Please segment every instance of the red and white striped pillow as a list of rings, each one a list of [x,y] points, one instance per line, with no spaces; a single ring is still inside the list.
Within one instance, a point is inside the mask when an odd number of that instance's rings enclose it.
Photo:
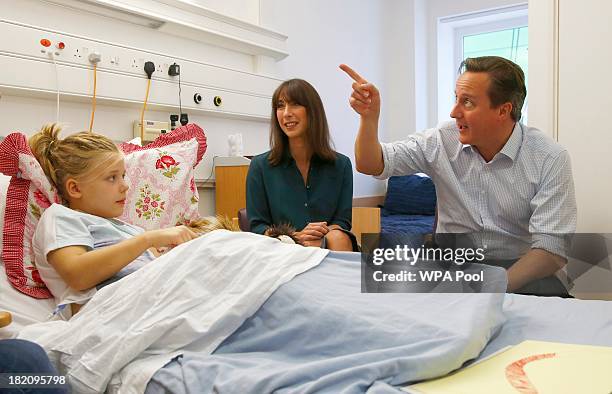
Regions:
[[[52,203],[61,201],[55,189],[46,177],[41,167],[29,148],[26,135],[19,133],[11,133],[0,144],[0,172],[11,177],[6,197],[6,208],[4,214],[2,255],[8,280],[17,290],[36,298],[50,298],[51,294],[42,281],[39,275],[34,262],[34,254],[32,246],[32,239],[35,229],[40,217],[46,208]]]

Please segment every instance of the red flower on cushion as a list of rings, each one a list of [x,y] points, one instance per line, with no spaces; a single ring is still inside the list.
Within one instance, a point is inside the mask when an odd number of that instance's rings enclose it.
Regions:
[[[159,158],[156,163],[156,169],[160,170],[162,175],[173,180],[175,179],[177,175],[181,170],[179,166],[180,162],[176,160],[166,152],[159,152]]]
[[[166,155],[163,156],[159,159],[165,164],[166,168],[169,168],[170,166],[178,164],[173,157]]]
[[[142,209],[144,212],[148,211],[149,209],[148,205],[144,205]]]
[[[51,204],[49,200],[47,198],[40,190],[36,190],[33,194],[36,202],[40,207],[44,209],[48,208]]]
[[[197,192],[196,191],[195,181],[193,177],[192,176],[190,183],[190,189],[192,192],[193,193]]]
[[[151,201],[151,206],[153,207],[157,207],[158,205],[159,204],[155,201],[153,201],[152,203]]]
[[[151,200],[150,197],[149,198],[148,196],[144,198],[144,203],[146,204],[150,203]]]

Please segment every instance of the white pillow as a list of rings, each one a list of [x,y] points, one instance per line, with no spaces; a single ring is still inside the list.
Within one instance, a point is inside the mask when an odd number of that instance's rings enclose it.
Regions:
[[[36,299],[20,292],[13,288],[9,282],[6,275],[3,264],[0,259],[0,311],[6,311],[11,313],[12,317],[12,323],[7,326],[0,329],[0,339],[3,339],[15,337],[21,329],[28,325],[44,321],[46,321],[55,308],[55,302],[53,298],[47,299]]]
[[[6,196],[9,183],[11,178],[0,173],[0,252],[2,249],[3,240],[4,224],[4,214],[6,210]]]

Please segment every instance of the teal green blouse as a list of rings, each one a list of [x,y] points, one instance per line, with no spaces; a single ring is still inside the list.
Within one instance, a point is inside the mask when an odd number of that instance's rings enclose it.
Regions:
[[[349,158],[339,153],[334,162],[325,162],[316,156],[312,157],[306,185],[294,160],[288,152],[278,166],[271,166],[268,160],[270,151],[252,158],[247,177],[247,212],[252,232],[263,234],[268,227],[274,224],[288,223],[300,231],[310,222],[327,222],[328,225],[335,224],[347,230],[351,230],[353,183],[352,166]]]

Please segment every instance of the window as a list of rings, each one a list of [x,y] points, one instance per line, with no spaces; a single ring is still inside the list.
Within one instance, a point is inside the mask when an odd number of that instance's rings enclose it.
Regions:
[[[527,85],[528,77],[528,37],[527,8],[526,4],[443,18],[439,19],[438,43],[438,121],[447,120],[454,101],[454,90],[460,64],[466,57],[491,56],[500,56],[511,60],[519,65],[524,71]],[[526,98],[522,111],[522,122],[527,123],[528,106]]]

